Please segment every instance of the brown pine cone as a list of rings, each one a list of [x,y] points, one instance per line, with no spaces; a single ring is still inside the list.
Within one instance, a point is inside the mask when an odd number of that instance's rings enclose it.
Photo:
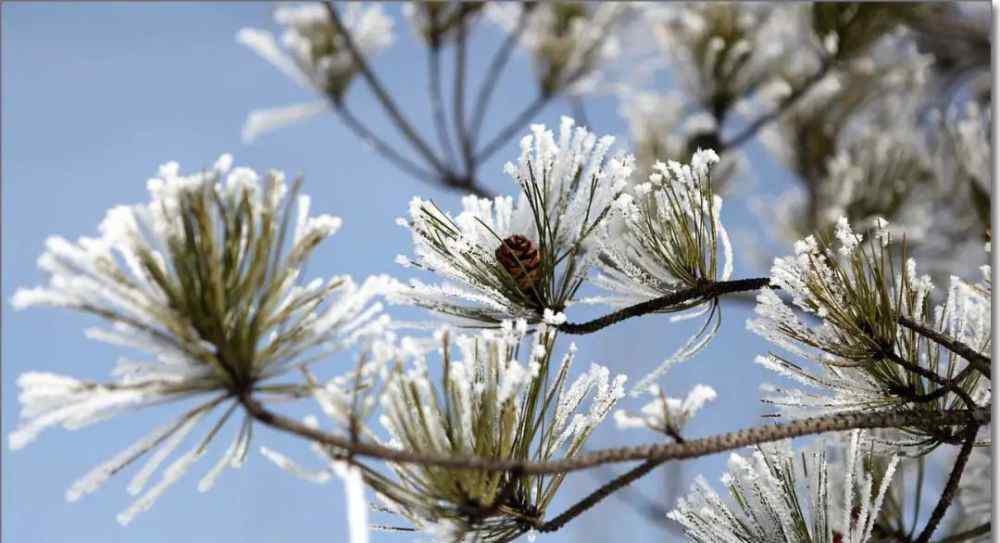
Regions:
[[[521,290],[528,293],[539,279],[541,258],[537,249],[531,241],[522,235],[514,235],[505,239],[495,251],[495,256],[500,263],[511,275]]]

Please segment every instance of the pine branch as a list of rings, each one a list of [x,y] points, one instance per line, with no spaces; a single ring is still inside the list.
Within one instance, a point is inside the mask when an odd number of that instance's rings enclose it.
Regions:
[[[987,534],[991,532],[991,522],[987,522],[983,524],[971,529],[951,535],[939,540],[934,543],[960,543]]]
[[[924,529],[914,543],[927,543],[946,513],[954,498],[963,473],[974,446],[978,428],[977,424],[971,424],[967,427],[965,440],[956,460],[940,498]]]
[[[428,48],[428,88],[431,105],[433,122],[437,132],[440,146],[445,154],[449,165],[455,164],[455,157],[452,149],[450,137],[444,111],[441,86],[440,51],[440,44],[432,43]]]
[[[529,3],[523,3],[517,27],[514,31],[509,33],[495,54],[488,69],[487,74],[479,90],[469,131],[471,140],[474,145],[478,137],[487,108],[499,77],[507,63],[516,44],[527,27],[528,17],[536,5]]]
[[[758,290],[770,286],[770,279],[766,277],[717,282],[708,282],[701,286],[692,287],[630,306],[604,316],[582,323],[565,323],[559,327],[560,331],[570,334],[589,334],[628,319],[656,312],[672,306],[695,300],[706,301],[713,299],[721,295],[738,292]]]
[[[833,66],[833,62],[829,59],[824,59],[819,69],[783,99],[781,103],[772,111],[762,115],[750,123],[739,133],[727,141],[721,143],[720,154],[729,149],[740,146],[756,135],[763,127],[780,117],[788,111],[818,83],[826,76]]]
[[[796,437],[855,429],[891,428],[905,426],[937,426],[985,424],[991,421],[990,406],[968,409],[931,412],[924,410],[909,410],[839,414],[797,420],[780,424],[760,426],[678,443],[662,444],[606,449],[559,461],[544,463],[422,453],[388,447],[362,441],[352,442],[349,438],[329,434],[279,414],[270,411],[248,393],[240,395],[240,400],[252,417],[271,427],[309,439],[317,443],[343,449],[355,455],[372,457],[394,462],[432,465],[449,468],[500,471],[518,470],[524,474],[550,474],[577,471],[605,464],[644,460],[665,462],[699,457],[758,444]]]
[[[991,358],[980,353],[971,347],[957,340],[904,316],[900,316],[898,320],[901,325],[925,337],[967,360],[972,365],[983,375],[989,379],[991,376]]]

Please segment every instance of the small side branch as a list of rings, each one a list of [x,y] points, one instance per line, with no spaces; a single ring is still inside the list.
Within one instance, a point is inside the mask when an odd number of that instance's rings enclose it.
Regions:
[[[956,460],[940,498],[922,532],[916,539],[914,543],[928,543],[931,537],[943,518],[954,498],[963,473],[972,451],[975,442],[978,426],[973,424],[968,426],[966,431],[965,440]]]
[[[900,316],[898,320],[901,325],[925,337],[967,360],[972,365],[983,375],[989,379],[991,376],[991,359],[965,344],[935,330],[904,316]]]
[[[528,18],[535,4],[523,3],[521,14],[518,21],[518,26],[514,31],[509,33],[504,41],[496,52],[489,66],[486,77],[480,86],[469,131],[473,145],[477,139],[489,103],[497,81],[508,61],[515,46],[527,26]]]
[[[770,286],[770,279],[765,277],[718,282],[709,282],[704,285],[684,289],[668,295],[653,299],[630,306],[604,316],[582,323],[565,323],[559,327],[559,330],[569,334],[587,334],[595,332],[628,319],[652,313],[680,304],[693,301],[707,301],[722,295],[732,293],[758,290]]]
[[[411,161],[379,138],[358,119],[342,103],[334,103],[334,111],[351,131],[366,144],[370,145],[374,150],[382,155],[401,170],[420,180],[434,184],[438,183],[438,178],[434,175]]]
[[[987,522],[983,524],[971,529],[948,536],[939,540],[934,543],[959,543],[973,539],[991,532],[991,522]]]
[[[324,3],[334,26],[343,39],[346,46],[359,70],[369,87],[394,123],[423,158],[439,172],[445,176],[448,172],[428,146],[405,118],[380,81],[370,68],[364,56],[357,47],[351,34],[344,26],[332,1]]]
[[[588,510],[607,497],[644,476],[665,462],[660,460],[650,460],[643,463],[609,482],[572,506],[564,512],[535,528],[540,532],[553,532],[560,529],[571,520]]]
[[[833,66],[833,62],[828,59],[824,59],[819,69],[783,99],[781,103],[772,111],[762,115],[750,123],[738,134],[721,144],[720,152],[742,145],[757,134],[763,127],[780,117],[789,110],[819,82],[824,78]]]

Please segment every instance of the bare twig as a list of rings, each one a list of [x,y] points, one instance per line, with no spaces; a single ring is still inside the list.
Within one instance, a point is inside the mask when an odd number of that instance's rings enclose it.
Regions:
[[[662,460],[648,460],[604,485],[575,504],[561,514],[535,528],[541,532],[553,532],[558,530],[573,519],[594,506],[608,496],[625,487],[644,476],[665,462]]]
[[[542,92],[509,124],[503,129],[488,143],[475,153],[474,159],[478,164],[487,160],[504,145],[509,141],[511,137],[535,116],[549,101],[558,96],[558,92]],[[584,62],[558,85],[560,90],[570,87],[588,73],[592,67]],[[608,36],[612,33],[608,27],[602,34],[588,49],[584,54],[585,59],[602,47]],[[609,27],[616,25],[620,14],[609,23]]]
[[[467,22],[465,14],[466,7],[463,3],[459,8],[459,19],[458,23],[455,50],[455,67],[453,96],[454,104],[453,120],[455,124],[455,129],[461,150],[464,166],[464,172],[467,177],[472,177],[475,168],[472,145],[466,125],[465,110],[465,75],[467,60]]]
[[[447,122],[445,118],[441,88],[440,57],[440,45],[433,44],[428,47],[428,88],[434,123],[438,136],[440,146],[445,154],[449,165],[455,163],[455,156],[451,144],[451,139],[448,132]]]
[[[589,334],[628,319],[659,311],[668,307],[696,300],[708,301],[724,294],[757,290],[770,286],[770,278],[762,277],[718,282],[707,282],[703,285],[680,290],[671,294],[645,301],[583,323],[565,323],[559,327],[559,330],[569,334]]]
[[[480,86],[474,109],[472,120],[469,128],[469,132],[473,145],[477,141],[483,120],[498,79],[509,59],[517,42],[527,26],[528,18],[534,7],[532,3],[523,3],[517,28],[508,34],[506,38],[496,52],[487,71],[487,75]]]
[[[889,428],[905,426],[938,426],[985,424],[991,420],[990,406],[967,409],[930,412],[924,409],[840,414],[803,419],[775,425],[765,425],[688,441],[684,443],[658,444],[600,450],[573,458],[544,463],[423,453],[393,448],[362,441],[352,443],[349,438],[328,434],[298,421],[270,411],[248,393],[243,393],[239,399],[250,415],[259,421],[277,429],[303,437],[324,445],[350,450],[354,455],[373,457],[400,463],[411,463],[463,469],[477,469],[495,471],[519,470],[525,474],[567,473],[605,464],[643,460],[658,461],[682,460],[788,438],[855,429]]]
[[[990,378],[991,361],[990,357],[984,355],[967,345],[935,330],[904,316],[899,316],[899,323],[903,326],[921,335],[942,346],[965,359],[987,378]]]
[[[975,443],[978,426],[970,423],[966,430],[965,440],[959,453],[940,498],[922,532],[916,539],[914,543],[927,543],[940,523],[953,500],[966,465]]]
[[[516,132],[523,130],[524,126],[544,108],[553,97],[551,94],[540,94],[518,115],[488,143],[480,150],[474,154],[475,162],[482,163],[486,161],[513,137]]]
[[[971,529],[948,536],[937,541],[934,543],[960,543],[990,533],[991,529],[991,522],[987,522],[983,524]]]
[[[537,527],[539,532],[552,532],[558,530],[571,520],[594,506],[608,496],[626,487],[635,481],[644,476],[665,462],[661,460],[649,460],[608,482],[572,506],[563,513]],[[670,434],[676,443],[684,443],[685,439],[675,430]]]
[[[434,184],[439,183],[439,178],[406,158],[374,134],[341,103],[334,103],[334,110],[348,128],[365,143],[369,144],[376,151],[384,156],[400,169],[414,177],[426,182]]]
[[[731,148],[740,146],[753,137],[760,129],[781,116],[790,109],[820,81],[824,78],[833,66],[833,60],[824,58],[818,70],[784,98],[776,108],[752,121],[739,133],[721,144],[720,153]]]
[[[423,158],[443,175],[448,175],[448,171],[404,116],[387,92],[380,81],[370,68],[366,60],[357,47],[351,34],[344,26],[332,1],[325,2],[325,4],[332,23],[342,38],[355,63],[369,87],[394,123]]]

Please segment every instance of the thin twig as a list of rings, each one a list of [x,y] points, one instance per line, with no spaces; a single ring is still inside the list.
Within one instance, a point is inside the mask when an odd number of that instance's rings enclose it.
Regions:
[[[465,109],[465,80],[467,44],[467,23],[465,15],[465,7],[463,3],[459,8],[459,17],[455,48],[455,63],[453,101],[453,118],[456,134],[462,154],[465,176],[471,178],[474,171],[473,149],[466,126]]]
[[[554,95],[550,94],[540,94],[516,117],[487,144],[473,155],[476,163],[482,163],[486,161],[504,145],[510,140],[517,131],[523,130],[525,125],[540,111],[544,108]]]
[[[775,425],[765,425],[688,441],[684,443],[658,444],[600,450],[573,458],[544,463],[424,453],[388,447],[363,441],[352,443],[348,438],[329,434],[268,410],[248,393],[240,395],[240,400],[252,417],[274,428],[303,437],[324,445],[345,449],[358,456],[367,456],[400,463],[411,463],[453,468],[498,471],[520,470],[522,474],[541,474],[564,473],[581,470],[604,464],[643,460],[662,461],[679,460],[704,456],[747,446],[795,437],[855,429],[890,428],[915,425],[938,426],[985,424],[991,421],[990,406],[969,409],[929,412],[925,409],[841,414],[803,419]]]
[[[439,184],[439,178],[408,159],[379,138],[348,110],[343,103],[334,103],[334,110],[349,129],[364,142],[370,145],[376,151],[392,162],[396,167],[421,180],[433,184]]]
[[[561,514],[535,528],[540,532],[553,532],[559,530],[568,522],[591,508],[610,495],[634,482],[665,462],[664,460],[648,460],[604,485],[572,506]]]
[[[834,64],[831,59],[823,59],[819,69],[788,95],[783,100],[774,110],[762,115],[750,123],[739,133],[727,141],[720,144],[720,153],[731,148],[740,146],[753,137],[760,129],[781,116],[799,101],[812,87],[826,76]]]
[[[455,164],[455,157],[452,147],[444,111],[441,87],[440,58],[440,44],[431,44],[428,48],[428,88],[434,124],[437,132],[440,146],[445,154],[448,164]]]
[[[914,543],[927,543],[940,523],[953,500],[966,465],[975,443],[978,426],[971,423],[967,428],[965,440],[959,453],[940,498],[922,532],[916,539]]]
[[[508,33],[506,38],[494,55],[478,93],[472,119],[469,130],[470,137],[473,144],[477,141],[485,114],[497,81],[508,61],[514,48],[527,26],[528,17],[535,5],[523,2],[517,28],[512,32]]]
[[[980,353],[971,347],[957,340],[904,316],[900,316],[898,320],[901,325],[921,335],[942,346],[965,359],[987,378],[991,378],[991,358]]]
[[[366,60],[357,47],[351,34],[343,24],[332,1],[324,3],[332,22],[345,44],[355,63],[369,87],[394,123],[424,159],[443,175],[447,175],[450,173],[441,163],[428,146],[403,115],[376,75],[373,73]]]
[[[947,380],[936,373],[913,362],[907,360],[890,350],[883,350],[880,354],[897,365],[908,371],[916,374],[934,383],[947,390],[951,390],[955,394],[969,407],[975,406],[976,404],[969,394],[958,386],[958,380]],[[918,396],[914,396],[908,399],[917,401]]]
[[[991,522],[987,521],[987,522],[971,529],[948,536],[935,542],[936,543],[959,543],[990,533],[991,529]]]
[[[561,514],[537,527],[539,532],[553,532],[558,530],[571,520],[593,507],[607,497],[626,487],[665,462],[661,460],[649,460],[610,481],[576,503]],[[676,429],[670,429],[669,434],[676,443],[685,443],[684,439]]]
[[[533,118],[549,101],[558,96],[559,92],[542,92],[509,124],[503,129],[487,144],[481,150],[476,152],[474,157],[477,164],[487,160],[506,143],[518,130],[522,130],[525,124]],[[570,74],[559,86],[560,90],[568,88],[588,73],[592,67],[586,62],[582,62],[579,67]],[[609,22],[609,28],[592,44],[584,54],[584,59],[602,47],[605,41],[612,33],[610,27],[616,25],[621,13]]]
[[[706,301],[728,293],[758,290],[770,286],[770,279],[766,277],[716,282],[707,282],[701,286],[697,286],[677,291],[671,294],[645,301],[583,323],[565,323],[559,327],[559,330],[569,334],[589,334],[628,319],[659,311],[672,306],[695,300]]]

